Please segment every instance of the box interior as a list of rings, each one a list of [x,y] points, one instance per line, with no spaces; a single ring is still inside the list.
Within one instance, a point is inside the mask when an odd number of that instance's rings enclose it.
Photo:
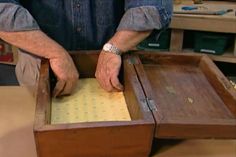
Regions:
[[[124,92],[123,92],[126,103],[130,116],[131,120],[136,120],[143,119],[143,115],[142,110],[139,105],[140,105],[137,95],[134,93],[138,93],[133,89],[137,87],[133,87],[132,83],[129,78],[129,71],[124,70],[123,65],[121,69],[120,75],[119,77],[121,81],[124,86]],[[79,53],[73,54],[74,53],[71,54],[75,64],[80,74],[80,79],[91,78],[95,78],[95,73],[98,57],[98,53],[90,53],[89,55],[86,53]],[[48,107],[48,113],[49,113],[48,117],[48,121],[51,122],[51,112],[52,106]],[[53,85],[55,85],[55,76],[54,79],[51,79],[51,82],[52,88],[53,90]],[[52,75],[50,78],[53,78]]]

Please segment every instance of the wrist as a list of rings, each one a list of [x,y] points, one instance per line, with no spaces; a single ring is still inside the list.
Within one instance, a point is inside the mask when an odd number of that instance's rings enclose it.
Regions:
[[[107,43],[103,46],[103,50],[104,52],[114,54],[119,56],[122,55],[122,51],[113,44],[109,42]]]
[[[122,30],[124,31],[119,31],[115,33],[115,34],[109,41],[109,43],[113,44],[115,46],[124,53],[134,48],[144,39],[152,32],[150,31],[136,31]]]
[[[112,38],[112,39],[107,42],[108,43],[112,44],[113,46],[117,48],[120,52],[122,54],[128,51],[129,50],[127,46],[123,43],[117,40]]]
[[[51,50],[51,51],[48,55],[48,59],[60,58],[64,58],[68,56],[69,55],[67,51],[63,48],[57,47],[55,47],[55,48]]]

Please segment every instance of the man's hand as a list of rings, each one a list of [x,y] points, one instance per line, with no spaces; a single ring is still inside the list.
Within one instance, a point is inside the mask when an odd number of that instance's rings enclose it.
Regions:
[[[103,50],[100,54],[95,75],[102,88],[110,92],[115,91],[122,91],[123,87],[119,81],[118,76],[120,70],[122,59],[121,61],[121,56],[112,53],[108,53],[104,51]],[[140,42],[148,36],[151,32],[151,31],[138,32],[136,31],[122,30],[124,31],[119,31],[107,42],[114,45],[122,52],[126,52],[132,48],[133,48]]]
[[[109,53],[102,51],[99,56],[96,72],[96,74],[95,75],[98,81],[102,88],[109,92],[116,91],[122,91],[123,89],[123,87],[120,82],[118,78],[119,73],[121,65],[121,56],[115,54]]]
[[[75,88],[78,81],[79,75],[79,74],[70,56],[70,55],[65,52],[66,53],[62,53],[62,55],[57,56],[53,58],[49,59],[50,63],[50,65],[53,71],[57,78],[57,82],[53,92],[53,96],[56,97],[64,95],[68,95],[72,93]]]
[[[0,30],[0,38],[1,38],[15,46],[20,48],[33,54],[39,56],[49,59],[51,67],[56,76],[58,81],[54,90],[53,95],[56,96],[67,95],[71,93],[76,86],[76,84],[78,80],[79,75],[73,62],[70,56],[65,49],[53,40],[46,35],[46,34],[39,30],[32,30],[34,31],[12,32],[1,32]]]

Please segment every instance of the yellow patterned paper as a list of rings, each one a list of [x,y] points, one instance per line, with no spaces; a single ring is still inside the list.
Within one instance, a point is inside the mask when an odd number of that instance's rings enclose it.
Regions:
[[[126,104],[123,92],[116,93],[111,93],[107,92],[100,87],[96,79],[80,79],[76,91],[73,95],[61,98],[62,99],[53,99],[52,101],[51,124],[71,123],[86,122],[109,121],[129,121],[131,120]]]

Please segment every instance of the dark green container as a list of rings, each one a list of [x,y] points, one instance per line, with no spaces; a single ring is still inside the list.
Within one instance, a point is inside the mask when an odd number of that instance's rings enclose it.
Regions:
[[[161,34],[160,31],[156,31],[151,34],[150,36],[140,43],[137,47],[139,50],[168,50],[170,46],[170,39],[171,33],[170,29],[166,29],[168,30],[161,31]]]
[[[212,54],[217,55],[222,55],[225,51],[229,45],[230,37],[232,37],[228,34],[217,33],[209,32],[195,32],[194,35],[195,40],[194,41],[194,51],[197,52]]]

